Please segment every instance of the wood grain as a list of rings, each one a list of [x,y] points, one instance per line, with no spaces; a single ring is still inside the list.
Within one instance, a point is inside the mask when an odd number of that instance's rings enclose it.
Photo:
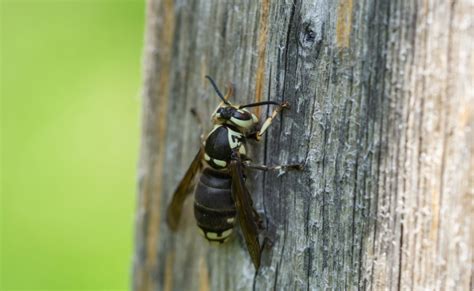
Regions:
[[[474,110],[473,5],[469,0],[447,1],[402,1],[398,0],[330,1],[317,0],[257,1],[149,0],[147,8],[147,31],[145,44],[142,147],[140,157],[133,286],[134,290],[351,290],[360,289],[385,290],[471,290],[473,252]],[[255,163],[275,164],[305,162],[305,172],[290,172],[280,176],[275,173],[251,173],[247,182],[257,209],[266,219],[274,245],[262,252],[262,266],[256,273],[239,232],[230,242],[218,248],[210,247],[197,233],[192,212],[192,199],[187,201],[179,230],[174,234],[166,227],[164,216],[174,188],[182,177],[199,146],[200,132],[190,112],[195,107],[202,117],[208,117],[220,100],[204,78],[205,74],[213,76],[222,90],[228,80],[236,87],[235,104],[265,100],[288,101],[292,107],[276,119],[262,142],[247,145]],[[260,114],[264,118],[269,112],[263,107]]]

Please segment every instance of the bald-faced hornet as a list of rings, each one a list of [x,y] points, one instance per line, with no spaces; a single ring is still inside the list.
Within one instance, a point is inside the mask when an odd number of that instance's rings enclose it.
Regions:
[[[206,76],[211,83],[220,99],[222,100],[212,115],[212,120],[214,127],[207,136],[174,193],[167,212],[167,220],[169,227],[173,230],[177,229],[185,199],[195,188],[194,213],[200,233],[212,243],[220,244],[226,242],[232,233],[235,222],[239,222],[250,255],[256,270],[260,264],[261,249],[258,237],[261,219],[254,207],[250,194],[245,185],[244,169],[271,170],[302,169],[302,165],[283,165],[271,167],[251,164],[246,154],[245,142],[247,138],[259,141],[278,113],[288,107],[288,103],[280,103],[272,101],[267,101],[241,105],[234,105],[228,100],[233,94],[233,89],[230,85],[224,97],[211,77]],[[259,119],[246,108],[272,104],[276,106],[271,115],[259,127]],[[198,173],[202,173],[196,188],[194,180]]]

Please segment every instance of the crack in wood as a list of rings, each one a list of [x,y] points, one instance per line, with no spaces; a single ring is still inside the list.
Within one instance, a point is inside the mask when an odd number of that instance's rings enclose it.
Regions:
[[[470,224],[462,214],[468,212],[468,191],[473,147],[466,144],[471,137],[473,97],[466,92],[465,81],[473,74],[462,69],[472,61],[469,27],[466,14],[473,7],[462,0],[436,4],[433,0],[411,3],[400,1],[368,0],[346,3],[323,0],[274,2],[196,1],[180,0],[172,10],[160,9],[171,0],[149,0],[144,99],[144,124],[140,163],[139,191],[133,285],[135,290],[157,290],[165,288],[189,290],[201,285],[203,290],[360,289],[448,289],[454,286],[469,286],[472,279],[467,270],[472,253],[466,246],[472,245],[472,236],[467,235]],[[238,102],[251,102],[258,98],[278,98],[291,102],[292,110],[284,113],[268,132],[262,149],[250,150],[268,164],[304,159],[306,168],[301,174],[288,173],[280,177],[266,173],[256,178],[257,184],[248,186],[267,194],[257,200],[263,208],[268,224],[275,224],[278,237],[271,252],[265,251],[268,262],[258,272],[254,272],[240,236],[220,248],[209,248],[204,241],[196,238],[192,209],[188,211],[177,234],[170,234],[160,218],[166,206],[165,200],[192,154],[188,141],[195,136],[192,117],[173,118],[191,107],[209,115],[216,101],[202,81],[204,74],[214,75],[219,83],[230,80],[236,83]],[[202,266],[209,266],[207,284],[203,282]],[[173,18],[175,34],[166,29]],[[172,38],[171,46],[163,38]]]

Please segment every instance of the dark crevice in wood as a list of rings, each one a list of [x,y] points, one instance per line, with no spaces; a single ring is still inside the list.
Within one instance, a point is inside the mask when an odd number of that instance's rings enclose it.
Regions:
[[[453,201],[439,209],[432,205],[430,199],[441,201],[461,187],[446,184],[463,173],[453,174],[451,156],[460,137],[451,133],[464,125],[456,107],[463,97],[455,80],[448,80],[440,93],[432,93],[434,84],[433,67],[442,71],[448,58],[447,74],[459,77],[459,24],[465,19],[455,11],[460,0],[450,2],[451,11],[442,11],[430,0],[425,3],[381,0],[268,2],[268,35],[263,69],[259,71],[259,86],[265,100],[287,100],[293,108],[279,115],[268,131],[261,146],[249,141],[250,157],[267,164],[304,161],[306,167],[302,173],[289,172],[280,177],[271,171],[249,176],[249,187],[259,210],[263,210],[266,225],[275,224],[276,236],[273,249],[263,251],[262,267],[254,274],[239,228],[235,228],[236,238],[221,248],[208,248],[205,241],[197,237],[191,211],[187,213],[177,234],[171,234],[161,218],[174,186],[180,178],[190,157],[189,145],[196,135],[193,119],[186,114],[191,106],[209,115],[218,100],[209,94],[209,85],[202,80],[204,74],[212,74],[221,87],[228,80],[233,81],[237,87],[236,103],[253,101],[257,84],[255,71],[262,66],[258,38],[263,5],[259,2],[179,1],[174,9],[166,10],[170,0],[149,0],[156,5],[153,40],[146,49],[148,61],[145,79],[143,139],[139,185],[141,212],[137,217],[134,289],[144,285],[156,290],[168,286],[185,290],[196,289],[199,260],[207,265],[210,290],[353,289],[416,289],[431,280],[432,275],[423,273],[435,250],[425,249],[424,242],[433,234],[433,245],[447,262],[445,266],[434,268],[438,277],[462,268],[446,249],[454,246],[442,237],[452,233],[444,230],[453,220],[449,211],[458,210]],[[171,17],[175,23],[175,32],[167,42],[162,39],[169,27],[161,27]],[[438,229],[430,229],[430,214],[439,218]],[[438,279],[437,287],[447,288],[446,280]],[[445,55],[432,55],[431,51],[447,51]],[[449,24],[449,32],[443,32],[441,24]],[[263,108],[262,121],[271,109]],[[432,183],[433,172],[441,181]],[[160,174],[159,163],[168,167]],[[449,15],[449,19],[441,19],[439,15]],[[436,44],[438,34],[442,41]],[[169,113],[163,121],[163,112]]]
[[[402,290],[402,282],[403,274],[402,270],[404,262],[403,258],[403,254],[405,235],[404,225],[405,223],[405,217],[403,209],[400,213],[400,239],[399,237],[400,243],[398,251],[399,260],[398,275],[397,282],[398,280],[398,290]],[[408,41],[412,46],[412,50],[411,55],[416,57],[417,53],[418,39],[416,36],[416,33],[418,21],[418,13],[419,9],[417,1],[412,4],[414,5],[413,14],[411,21],[412,25],[411,34]],[[407,129],[405,132],[405,143],[403,146],[403,152],[407,154],[410,146],[410,134]],[[413,113],[409,111],[409,107],[406,106],[407,113],[406,114],[406,118],[403,123],[408,127],[411,123],[413,117]],[[411,60],[408,75],[413,74],[412,69],[415,63],[415,57],[412,57]],[[403,179],[403,193],[407,193],[407,179]],[[411,94],[408,94],[408,98],[406,104],[412,104],[412,99],[416,97]],[[401,199],[401,205],[405,206],[405,195]]]
[[[402,272],[403,258],[402,253],[403,241],[404,235],[403,237],[404,230],[403,223],[400,223],[400,234],[399,242],[400,246],[398,255],[399,257],[398,276],[397,281],[398,283],[397,290],[402,290]],[[401,219],[403,222],[403,214],[401,214]]]
[[[273,290],[278,290],[277,287],[278,275],[280,274],[279,272],[279,268],[280,264],[279,261],[276,265],[275,270],[275,276],[273,282]]]
[[[267,158],[268,150],[268,139],[266,138],[264,139],[263,150],[263,164],[266,165],[268,164],[268,156]],[[265,201],[266,201],[265,196],[264,194],[263,197],[262,202],[265,218],[265,224],[268,229],[269,222],[267,209]],[[266,171],[262,173],[262,194],[267,193],[266,191],[267,175],[268,174]],[[270,101],[271,88],[272,73],[271,69],[270,69],[268,81],[267,100],[268,101]],[[268,116],[269,109],[270,110],[268,106],[266,110]],[[254,285],[256,281],[256,278],[254,278]],[[263,122],[264,118],[260,121]]]
[[[385,28],[377,33],[377,44],[375,49],[376,59],[375,63],[377,66],[375,69],[375,84],[380,84],[380,91],[376,92],[375,96],[379,95],[379,107],[383,108],[380,115],[379,120],[380,125],[378,135],[380,140],[378,140],[378,148],[376,152],[377,167],[374,176],[374,183],[375,189],[373,192],[373,203],[369,200],[369,206],[374,204],[374,217],[369,218],[369,223],[373,225],[373,245],[371,246],[373,253],[376,253],[377,237],[379,229],[377,219],[379,216],[379,200],[381,200],[383,205],[389,204],[385,200],[390,200],[390,196],[388,197],[379,191],[380,188],[384,189],[386,188],[388,176],[386,175],[381,176],[382,158],[387,159],[388,147],[391,137],[388,133],[389,121],[389,116],[392,114],[390,104],[390,100],[385,98],[386,80],[385,76],[387,72],[386,66],[387,62],[387,47],[389,43],[390,34],[388,33],[391,17],[390,0],[386,6],[378,9],[382,15],[381,18],[376,20],[377,26],[385,26]],[[372,264],[371,276],[370,279],[372,287],[375,286],[374,277],[375,270],[374,268],[375,264]],[[383,179],[382,186],[379,185],[381,179]],[[381,2],[380,5],[386,4]],[[386,213],[381,214],[386,216]]]

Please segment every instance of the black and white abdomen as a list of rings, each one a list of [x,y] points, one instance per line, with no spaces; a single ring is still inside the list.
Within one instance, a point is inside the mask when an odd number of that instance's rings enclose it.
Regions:
[[[227,173],[218,171],[211,168],[207,168],[203,172],[201,176],[195,192],[194,213],[198,227],[202,235],[208,240],[212,242],[222,243],[226,241],[231,234],[233,229],[236,213],[236,208],[231,193],[231,176]]]

